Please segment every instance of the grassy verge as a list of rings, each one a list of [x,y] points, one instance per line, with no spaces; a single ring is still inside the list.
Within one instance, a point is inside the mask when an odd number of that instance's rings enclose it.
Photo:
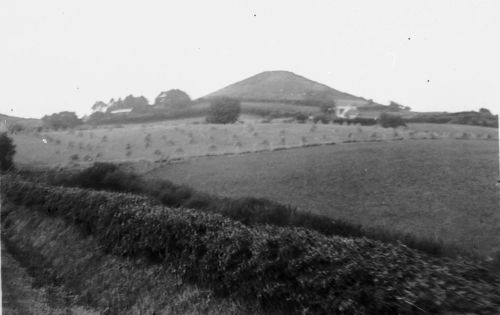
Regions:
[[[109,253],[130,258],[146,257],[157,265],[174,266],[181,279],[208,286],[218,294],[251,300],[256,299],[265,307],[275,307],[291,313],[309,312],[314,313],[364,314],[401,314],[474,312],[484,314],[498,314],[500,310],[500,279],[475,262],[463,259],[436,259],[407,248],[368,240],[326,236],[302,228],[280,228],[267,225],[251,228],[218,215],[185,209],[162,207],[147,198],[128,194],[110,193],[71,188],[54,187],[9,179],[3,182],[3,195],[9,201],[29,207],[34,210],[79,226],[87,233],[94,236],[102,249]]]

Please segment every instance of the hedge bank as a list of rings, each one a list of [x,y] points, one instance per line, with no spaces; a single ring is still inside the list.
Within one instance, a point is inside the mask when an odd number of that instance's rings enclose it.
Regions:
[[[174,265],[183,279],[209,286],[218,294],[256,299],[264,306],[278,307],[297,313],[305,311],[322,314],[411,314],[448,312],[476,312],[482,314],[500,314],[500,280],[484,268],[466,260],[435,259],[408,248],[364,239],[352,239],[340,237],[329,237],[303,228],[283,228],[271,226],[249,227],[219,215],[192,210],[164,207],[147,198],[128,194],[49,186],[9,178],[2,181],[2,195],[9,201],[27,206],[52,216],[61,217],[93,235],[108,253],[131,257],[146,256],[156,263]]]

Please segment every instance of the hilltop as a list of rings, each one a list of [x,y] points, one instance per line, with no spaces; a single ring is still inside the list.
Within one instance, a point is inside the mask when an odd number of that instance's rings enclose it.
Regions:
[[[229,97],[238,99],[245,102],[260,102],[306,104],[311,100],[334,100],[338,105],[346,103],[361,106],[370,104],[369,100],[339,91],[321,83],[313,81],[289,71],[265,71],[230,85],[201,98],[201,100],[208,100],[219,97]]]

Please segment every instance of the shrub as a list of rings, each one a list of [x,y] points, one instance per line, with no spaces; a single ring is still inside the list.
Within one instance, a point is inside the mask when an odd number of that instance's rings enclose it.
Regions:
[[[74,112],[63,111],[63,112],[53,114],[49,116],[47,115],[42,118],[44,125],[49,128],[56,129],[62,129],[73,128],[83,123],[81,119],[78,118]]]
[[[240,114],[241,110],[241,106],[239,101],[234,99],[228,98],[220,98],[211,102],[206,119],[207,123],[221,124],[225,124],[232,123],[236,122]]]
[[[74,154],[70,156],[70,159],[73,161],[77,161],[79,160],[79,156],[78,154]]]
[[[308,117],[306,114],[299,112],[295,114],[295,118],[298,123],[305,123],[307,121]]]
[[[398,115],[393,115],[386,113],[382,113],[379,118],[379,123],[382,127],[387,128],[395,128],[401,126],[406,126],[406,125],[402,117]]]
[[[14,168],[14,165],[13,158],[16,152],[15,147],[11,138],[8,136],[6,132],[2,132],[4,133],[0,133],[0,171],[6,171]]]
[[[313,117],[313,122],[316,123],[320,122],[324,124],[328,124],[330,122],[330,118],[329,115],[325,114],[318,114]]]

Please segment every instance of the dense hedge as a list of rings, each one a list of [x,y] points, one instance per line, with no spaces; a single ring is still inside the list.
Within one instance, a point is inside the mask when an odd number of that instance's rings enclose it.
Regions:
[[[395,232],[380,228],[373,228],[367,229],[358,224],[335,219],[329,217],[308,212],[298,211],[293,207],[266,199],[249,197],[236,199],[230,198],[223,198],[197,191],[187,186],[175,184],[167,180],[156,180],[146,181],[135,174],[122,171],[116,165],[109,163],[95,163],[93,166],[73,174],[55,173],[43,173],[49,177],[44,180],[51,184],[121,192],[131,192],[150,196],[167,206],[190,208],[218,213],[248,225],[265,224],[284,226],[302,227],[314,230],[326,235],[334,235],[354,237],[362,236],[381,241],[396,243],[401,242],[411,248],[417,249],[434,256],[445,256],[470,255],[465,250],[428,238],[418,237],[404,233]],[[29,174],[27,178],[33,178],[33,174]]]
[[[438,113],[420,114],[410,118],[406,118],[405,121],[409,123],[438,123],[443,124],[447,123],[454,124],[471,125],[484,126],[489,127],[498,128],[498,115],[485,114],[485,113],[471,111],[469,112],[445,113]]]
[[[482,314],[500,314],[500,279],[475,264],[463,260],[457,261],[433,259],[402,246],[396,246],[368,240],[326,236],[306,229],[263,226],[252,228],[218,215],[186,209],[178,209],[159,206],[147,198],[127,194],[102,192],[73,188],[55,187],[8,179],[3,181],[2,190],[3,196],[13,203],[26,205],[52,216],[57,216],[80,226],[96,237],[106,251],[119,255],[132,256],[146,255],[156,262],[175,266],[184,279],[207,285],[219,294],[255,298],[264,305],[297,313],[304,312],[331,314],[410,314],[446,312],[476,312]]]
[[[375,125],[377,124],[377,120],[372,118],[365,118],[359,117],[351,119],[344,118],[336,118],[331,121],[336,124],[346,124],[350,125],[359,124],[365,126],[370,126]]]

